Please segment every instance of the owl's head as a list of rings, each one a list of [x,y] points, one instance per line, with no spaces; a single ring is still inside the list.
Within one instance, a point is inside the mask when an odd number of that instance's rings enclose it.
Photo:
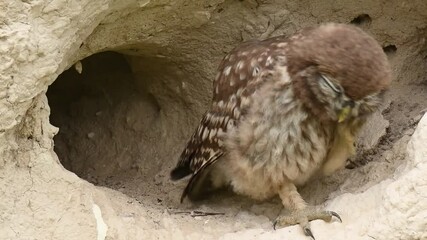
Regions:
[[[295,94],[304,104],[309,109],[322,120],[329,120],[341,122],[353,118],[365,116],[374,111],[381,101],[382,93],[389,87],[391,80],[391,70],[386,56],[381,47],[375,39],[355,26],[340,24],[326,24],[315,28],[306,29],[291,38],[288,51],[288,70],[292,80]]]

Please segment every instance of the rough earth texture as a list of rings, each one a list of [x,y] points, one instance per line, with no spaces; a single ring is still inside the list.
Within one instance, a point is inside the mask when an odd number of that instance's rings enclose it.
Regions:
[[[254,38],[261,39],[282,34],[289,35],[303,27],[325,22],[354,23],[370,33],[381,43],[393,67],[394,79],[385,104],[366,126],[358,143],[359,153],[345,169],[330,177],[312,182],[300,191],[311,204],[323,205],[341,214],[344,223],[314,221],[311,228],[318,239],[427,239],[427,116],[422,117],[427,108],[427,3],[423,0],[407,1],[334,1],[330,0],[254,1],[117,0],[41,0],[29,1],[3,0],[0,6],[0,239],[302,239],[306,239],[298,226],[272,231],[271,221],[282,211],[278,199],[260,203],[226,192],[219,193],[211,199],[197,204],[179,204],[179,196],[186,182],[171,183],[168,178],[169,172],[210,101],[213,76],[221,57],[240,42]],[[225,213],[218,216],[194,217],[177,211],[199,210]]]

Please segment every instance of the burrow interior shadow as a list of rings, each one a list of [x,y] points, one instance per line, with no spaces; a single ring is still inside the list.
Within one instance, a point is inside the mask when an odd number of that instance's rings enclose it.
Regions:
[[[144,156],[153,156],[152,140],[159,136],[159,129],[157,125],[160,109],[153,96],[148,93],[141,87],[137,87],[130,67],[124,55],[113,52],[103,52],[91,56],[81,61],[83,67],[80,75],[73,66],[61,74],[58,78],[49,88],[47,94],[51,110],[51,123],[59,128],[59,132],[54,138],[55,145],[54,149],[65,168],[75,173],[80,177],[96,184],[109,177],[119,175],[130,176],[139,172],[148,173],[157,171],[159,167],[158,163],[142,164],[137,164],[144,161]]]

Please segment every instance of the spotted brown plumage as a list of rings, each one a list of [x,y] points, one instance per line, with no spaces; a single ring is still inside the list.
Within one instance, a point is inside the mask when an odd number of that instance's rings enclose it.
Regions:
[[[262,82],[261,71],[267,77],[273,69],[273,62],[280,59],[283,54],[281,50],[283,45],[279,44],[287,40],[282,36],[262,41],[253,41],[244,43],[234,49],[227,55],[223,59],[220,64],[215,78],[213,84],[213,102],[210,111],[205,113],[199,125],[187,144],[186,148],[182,153],[178,161],[177,167],[171,173],[171,177],[174,181],[193,173],[193,177],[187,186],[182,195],[181,201],[191,191],[192,183],[198,177],[197,173],[204,168],[208,166],[224,154],[223,141],[224,133],[231,129],[245,112],[250,105],[250,101],[249,97]]]
[[[254,199],[263,200],[279,194],[284,206],[293,212],[290,216],[279,216],[276,223],[281,226],[300,223],[307,235],[312,235],[309,226],[309,221],[315,219],[330,220],[332,216],[339,216],[333,212],[310,209],[297,191],[297,186],[304,184],[315,175],[329,175],[343,166],[347,158],[355,152],[353,144],[357,133],[367,118],[380,105],[382,93],[387,89],[391,81],[390,68],[386,57],[378,43],[370,36],[354,26],[339,24],[325,24],[318,27],[305,29],[289,38],[281,36],[261,41],[253,41],[242,44],[230,52],[221,62],[213,86],[213,99],[211,108],[204,116],[199,126],[187,145],[171,175],[174,180],[193,174],[181,198],[188,196],[192,201],[205,196],[207,192],[223,186],[231,186],[234,192],[248,196]]]

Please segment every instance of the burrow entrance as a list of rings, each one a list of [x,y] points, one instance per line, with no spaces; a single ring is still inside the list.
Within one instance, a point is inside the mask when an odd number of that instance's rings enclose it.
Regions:
[[[71,68],[63,73],[52,85],[47,93],[52,110],[51,119],[52,124],[59,126],[60,130],[55,137],[55,149],[64,167],[90,182],[97,183],[118,172],[146,171],[151,172],[160,166],[145,165],[146,169],[141,169],[136,162],[146,154],[155,154],[152,147],[147,147],[159,134],[159,129],[156,125],[159,115],[159,107],[154,98],[142,90],[137,88],[131,69],[124,56],[113,52],[106,52],[94,55],[82,61],[83,70],[80,75],[75,68]]]
[[[135,197],[150,196],[153,201],[163,201],[165,193],[169,193],[168,186],[161,186],[168,183],[168,172],[176,160],[173,156],[177,156],[182,149],[183,139],[188,137],[184,129],[193,124],[191,102],[186,102],[185,92],[173,85],[167,84],[168,81],[176,81],[174,68],[164,71],[152,71],[158,66],[170,65],[162,59],[147,57],[136,57],[113,52],[104,52],[90,56],[61,74],[49,88],[47,94],[51,108],[51,123],[59,128],[59,132],[54,138],[54,149],[64,167],[84,179],[97,185],[113,188]]]

